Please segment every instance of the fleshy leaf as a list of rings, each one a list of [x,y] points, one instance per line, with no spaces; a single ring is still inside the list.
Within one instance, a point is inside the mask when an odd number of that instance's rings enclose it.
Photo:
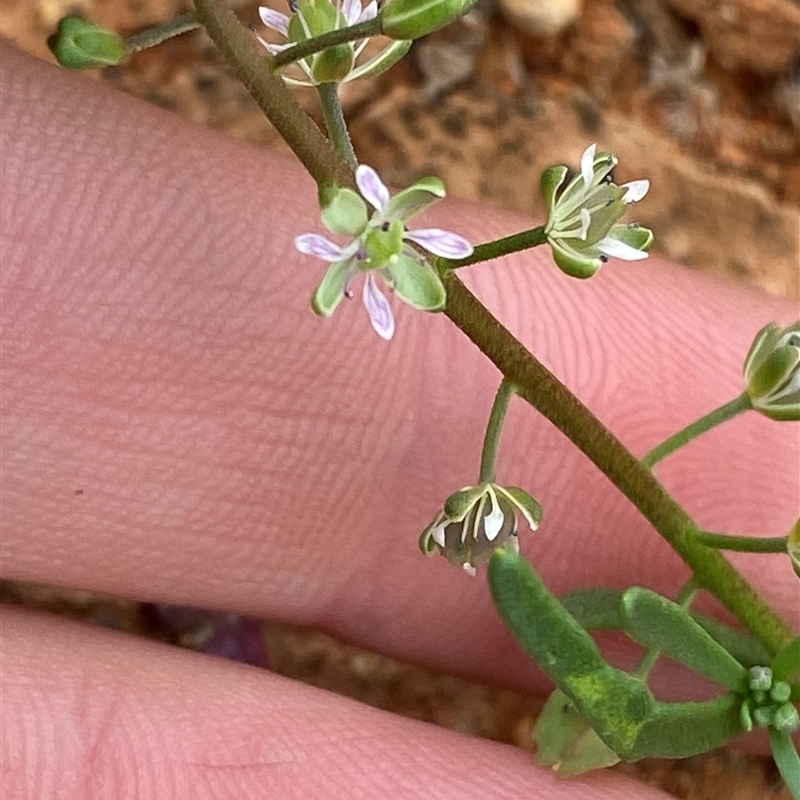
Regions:
[[[422,263],[413,257],[402,252],[389,270],[392,284],[397,294],[403,301],[420,310],[431,311],[438,311],[445,307],[446,295],[444,287],[436,272],[426,263]]]

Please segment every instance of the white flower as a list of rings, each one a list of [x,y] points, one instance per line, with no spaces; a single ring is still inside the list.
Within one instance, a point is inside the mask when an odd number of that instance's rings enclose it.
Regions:
[[[435,255],[455,259],[467,257],[473,250],[472,245],[460,235],[436,228],[408,230],[405,224],[409,218],[445,196],[444,184],[437,178],[424,178],[392,197],[374,169],[362,164],[355,173],[360,195],[349,189],[340,189],[322,212],[323,223],[334,233],[352,237],[347,245],[339,245],[318,234],[309,233],[296,237],[295,244],[299,251],[329,261],[331,265],[312,298],[312,307],[320,316],[330,316],[344,297],[352,297],[351,284],[360,273],[365,273],[362,299],[374,329],[384,339],[391,339],[395,329],[394,318],[388,300],[378,286],[376,275],[380,275],[402,300],[418,310],[440,311],[446,302],[445,291],[437,272],[413,245],[417,245]],[[368,216],[367,201],[375,210]]]
[[[652,242],[652,232],[635,224],[616,224],[628,205],[640,201],[649,189],[649,180],[637,180],[618,186],[610,180],[609,174],[618,161],[611,153],[596,154],[596,144],[591,144],[582,155],[580,173],[559,193],[568,171],[566,166],[556,164],[542,173],[541,190],[549,212],[545,232],[552,249],[554,258],[560,268],[568,274],[578,277],[590,277],[610,256],[626,260],[638,260],[647,258],[647,250]]]
[[[376,0],[363,7],[360,0],[290,0],[289,5],[294,14],[290,17],[265,5],[259,8],[260,18],[266,27],[281,34],[288,40],[286,44],[269,43],[256,33],[259,41],[271,54],[275,55],[299,43],[326,33],[373,19],[377,16],[378,9]],[[313,86],[325,82],[342,83],[364,77],[371,77],[381,73],[396,63],[408,50],[411,43],[407,41],[393,41],[373,57],[356,66],[357,61],[370,39],[366,38],[357,43],[348,43],[334,47],[297,61],[298,77],[282,76],[287,84],[294,86]]]

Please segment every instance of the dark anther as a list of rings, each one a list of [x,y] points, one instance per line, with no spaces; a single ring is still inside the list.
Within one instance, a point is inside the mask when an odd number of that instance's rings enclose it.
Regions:
[[[386,221],[386,222],[382,223],[381,228],[382,231],[385,232],[389,231],[390,227],[391,227],[390,222]]]
[[[290,10],[294,13],[298,12],[299,4],[298,0],[288,0],[288,3]]]
[[[609,259],[608,256],[604,255],[600,255],[599,258],[602,263],[607,263]]]

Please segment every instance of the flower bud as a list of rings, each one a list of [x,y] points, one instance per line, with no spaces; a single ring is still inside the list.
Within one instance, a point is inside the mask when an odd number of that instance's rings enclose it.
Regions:
[[[773,419],[780,420],[800,420],[800,321],[784,329],[774,323],[765,326],[756,336],[745,359],[744,370],[745,390],[754,409]]]
[[[474,575],[478,566],[489,561],[493,552],[503,546],[518,553],[518,514],[522,515],[527,521],[531,530],[536,530],[541,520],[542,513],[540,504],[524,490],[514,487],[503,487],[490,482],[462,489],[449,497],[443,509],[420,536],[420,547],[428,556],[440,552],[453,564]]]
[[[69,69],[89,69],[117,65],[127,55],[124,40],[116,32],[104,29],[75,15],[61,18],[56,32],[48,40],[47,44],[60,64]]]
[[[449,24],[459,17],[465,14],[476,4],[477,0],[387,0],[380,12],[381,33],[394,39],[403,40],[413,40],[429,34]]]

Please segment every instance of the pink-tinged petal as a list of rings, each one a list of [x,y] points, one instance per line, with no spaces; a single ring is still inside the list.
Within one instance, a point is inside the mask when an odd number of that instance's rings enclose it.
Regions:
[[[648,257],[648,253],[637,249],[617,239],[606,237],[598,242],[597,246],[601,252],[607,256],[629,261],[643,260]]]
[[[584,180],[585,185],[587,186],[591,185],[594,171],[594,162],[596,150],[596,144],[591,144],[584,152],[581,158],[580,164],[581,174]]]
[[[469,257],[473,252],[474,248],[465,238],[455,233],[435,228],[429,229],[418,229],[406,232],[404,239],[413,241],[435,255],[453,259],[459,259]]]
[[[260,36],[261,35],[256,34],[256,37],[260,44],[266,48],[268,52],[272,55],[276,55],[286,49],[287,49],[293,45],[287,44],[274,44],[267,41]]]
[[[259,15],[263,24],[267,27],[288,37],[289,18],[284,14],[268,7],[259,7]]]
[[[388,205],[390,197],[388,189],[383,183],[375,170],[367,165],[360,165],[356,171],[356,181],[359,189],[363,197],[379,212],[384,212]]]
[[[368,273],[364,282],[363,291],[363,302],[370,318],[371,324],[378,335],[385,340],[389,340],[393,337],[395,329],[395,322],[391,308],[387,299],[378,287],[373,274]]]
[[[376,0],[372,0],[363,10],[360,14],[358,21],[361,22],[371,19],[375,18],[377,16],[378,8]]]
[[[357,23],[362,12],[361,0],[342,0],[341,5],[341,12],[344,17],[347,27]]]
[[[329,262],[334,262],[343,259],[347,255],[344,249],[322,236],[317,234],[304,234],[295,238],[295,246],[298,251],[305,254],[314,256]]]
[[[639,201],[648,193],[650,186],[650,182],[646,179],[642,179],[623,184],[620,188],[626,188],[627,192],[622,199],[624,203],[634,203]]]

